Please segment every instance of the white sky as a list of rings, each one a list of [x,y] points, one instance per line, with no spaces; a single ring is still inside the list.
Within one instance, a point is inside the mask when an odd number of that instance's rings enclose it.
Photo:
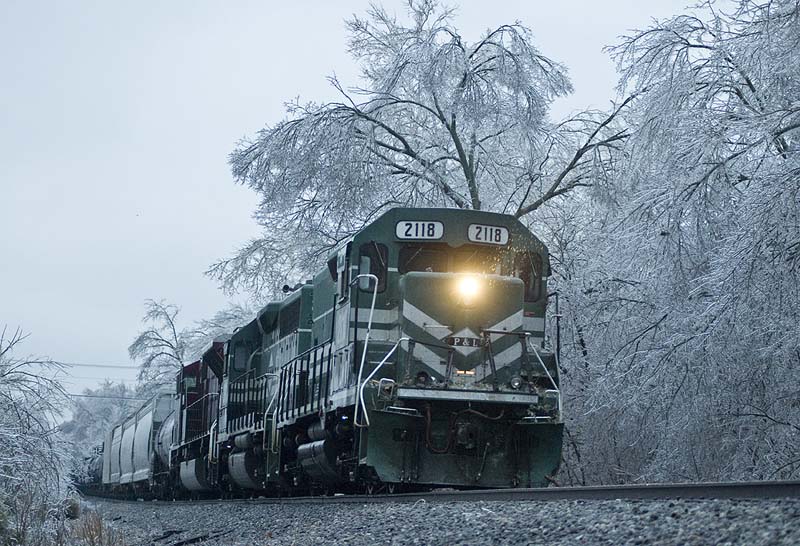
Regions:
[[[365,12],[368,1],[156,1],[118,2],[5,0],[0,5],[0,324],[30,332],[23,351],[67,362],[128,364],[127,347],[140,328],[145,298],[164,298],[181,306],[184,323],[209,316],[225,305],[226,299],[202,271],[258,232],[250,216],[256,202],[255,195],[233,183],[226,162],[236,140],[282,118],[284,101],[293,98],[324,100],[334,96],[324,77],[334,72],[346,83],[354,83],[358,71],[345,52],[344,17]],[[554,118],[587,107],[606,108],[614,95],[615,69],[602,48],[630,29],[647,27],[652,17],[666,17],[683,11],[685,0],[546,1],[461,1],[455,23],[467,41],[475,41],[485,29],[518,20],[532,29],[538,49],[569,67],[576,93],[555,105]],[[75,367],[72,393],[97,382],[92,378],[133,379],[135,371]],[[404,2],[392,0],[383,4],[402,15]]]

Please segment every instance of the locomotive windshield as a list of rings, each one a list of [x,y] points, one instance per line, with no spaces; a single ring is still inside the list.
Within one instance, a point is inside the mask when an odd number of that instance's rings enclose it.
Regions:
[[[404,247],[400,250],[399,257],[398,272],[402,274],[412,271],[443,272],[448,272],[448,254],[444,246],[424,245],[410,245]]]
[[[475,245],[467,245],[454,249],[445,245],[433,244],[403,246],[399,253],[398,273],[403,274],[414,271],[469,273],[514,276],[523,280],[525,287],[525,301],[531,302],[539,300],[542,268],[540,255],[530,251],[516,252],[512,264],[508,250],[491,248]]]
[[[489,249],[482,247],[463,247],[454,251],[452,262],[452,271],[462,273],[470,273],[508,275],[508,267],[503,264],[504,253],[494,249]]]

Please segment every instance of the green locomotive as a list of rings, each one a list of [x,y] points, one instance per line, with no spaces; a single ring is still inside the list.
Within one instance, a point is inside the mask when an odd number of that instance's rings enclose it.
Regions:
[[[282,301],[270,303],[228,339],[211,345],[200,360],[185,366],[178,376],[175,411],[152,436],[160,467],[150,472],[150,488],[160,497],[177,491],[281,494],[317,490],[340,491],[387,491],[418,487],[546,487],[560,464],[563,423],[557,357],[544,349],[549,261],[546,247],[514,217],[476,210],[393,208],[340,245],[314,279],[293,288]],[[119,450],[108,459],[127,457]]]

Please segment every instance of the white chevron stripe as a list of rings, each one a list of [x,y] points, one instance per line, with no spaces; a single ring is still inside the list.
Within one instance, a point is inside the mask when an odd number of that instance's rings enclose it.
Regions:
[[[544,331],[545,327],[545,319],[541,317],[524,317],[522,321],[523,326],[524,330],[529,331]]]
[[[513,331],[521,328],[523,321],[523,311],[519,310],[505,318],[490,328],[490,330],[500,330]]]
[[[496,369],[498,369],[510,364],[517,359],[521,358],[522,354],[521,345],[518,343],[515,344],[494,356]]]
[[[431,349],[423,345],[415,344],[413,356],[423,361],[427,365],[435,368],[437,365],[441,365],[441,361],[445,360],[442,356],[438,355]],[[444,370],[444,366],[442,366],[442,373]]]
[[[374,341],[395,342],[399,338],[397,329],[393,328],[389,329],[384,329],[376,328],[374,323],[370,333],[370,342]],[[358,328],[358,338],[361,342],[364,340],[367,332],[366,328]],[[351,327],[351,336],[354,336],[354,329]]]
[[[398,311],[395,309],[386,310],[382,309],[373,309],[373,324],[383,323],[384,324],[396,322],[398,317]],[[368,308],[359,308],[358,318],[360,323],[365,323],[368,321],[370,312]],[[351,309],[350,318],[351,322],[355,320],[355,309]]]
[[[407,300],[403,302],[403,317],[408,321],[423,329],[430,331],[438,339],[451,335],[452,331],[447,326],[443,325],[428,315],[411,304]]]

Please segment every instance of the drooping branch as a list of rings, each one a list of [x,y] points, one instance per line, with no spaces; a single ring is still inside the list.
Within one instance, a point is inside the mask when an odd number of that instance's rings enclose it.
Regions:
[[[582,161],[586,154],[604,148],[611,148],[614,144],[625,140],[629,135],[628,129],[618,129],[608,136],[597,139],[603,130],[610,126],[623,110],[627,106],[637,97],[638,93],[629,96],[608,115],[598,123],[581,144],[576,149],[571,159],[556,176],[548,188],[533,202],[526,204],[523,198],[515,214],[518,219],[536,210],[549,200],[564,194],[580,186],[589,186],[588,182],[583,182],[589,175],[581,173]],[[533,183],[539,178],[530,175],[531,182],[525,193],[526,199],[529,194]]]

